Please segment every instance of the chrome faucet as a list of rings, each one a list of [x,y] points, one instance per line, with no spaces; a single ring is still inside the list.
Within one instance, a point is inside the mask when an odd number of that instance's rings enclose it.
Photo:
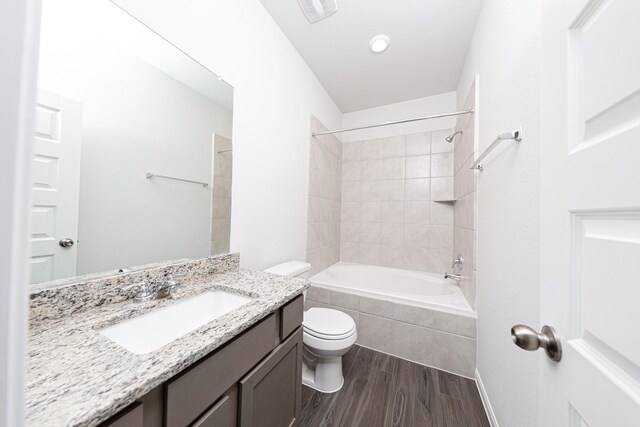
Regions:
[[[444,277],[446,279],[452,279],[456,281],[459,281],[465,277],[463,276],[449,273],[445,272]]]
[[[172,273],[166,273],[164,281],[159,281],[154,284],[148,284],[144,282],[135,283],[118,289],[124,291],[134,290],[134,299],[135,302],[141,302],[168,297],[172,295],[173,291],[178,284]]]

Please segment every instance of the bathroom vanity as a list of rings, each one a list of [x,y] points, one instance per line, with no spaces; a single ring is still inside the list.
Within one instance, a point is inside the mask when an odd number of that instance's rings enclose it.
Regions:
[[[184,262],[121,275],[97,278],[83,283],[37,291],[32,294],[28,359],[26,425],[142,427],[219,426],[286,426],[298,424],[301,400],[303,292],[309,285],[306,281],[238,268],[239,256],[232,254]],[[104,329],[190,300],[208,291],[221,291],[251,298],[249,302],[154,350],[135,354],[100,333]],[[169,270],[183,278],[172,296],[142,303],[133,302],[131,295],[121,290],[125,284],[158,280]]]
[[[298,424],[301,399],[302,324],[303,303],[301,295],[233,340],[139,399],[101,425],[113,427],[145,427],[158,426],[177,427],[190,425],[197,426],[289,426]]]

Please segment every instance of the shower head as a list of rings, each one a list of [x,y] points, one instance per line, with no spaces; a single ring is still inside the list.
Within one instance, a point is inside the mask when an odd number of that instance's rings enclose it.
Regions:
[[[464,131],[460,130],[453,133],[453,134],[445,138],[445,139],[448,143],[452,143],[454,139],[457,134],[463,134],[463,132]]]

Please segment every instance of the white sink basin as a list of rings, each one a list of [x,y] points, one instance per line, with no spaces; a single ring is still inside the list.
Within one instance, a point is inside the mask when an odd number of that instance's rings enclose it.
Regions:
[[[129,319],[100,330],[100,334],[110,339],[135,354],[143,354],[151,352],[228,313],[250,302],[251,298],[222,291],[210,291],[167,307],[161,308],[135,318]]]

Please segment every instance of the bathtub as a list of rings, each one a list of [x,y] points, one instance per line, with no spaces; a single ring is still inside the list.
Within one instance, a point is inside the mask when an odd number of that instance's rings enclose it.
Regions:
[[[313,286],[330,290],[347,293],[440,311],[475,318],[476,314],[470,306],[458,286],[451,279],[444,279],[441,274],[419,272],[400,269],[344,262],[339,262],[316,274],[309,279]]]
[[[357,344],[418,363],[467,377],[473,378],[475,371],[476,341],[476,314],[467,302],[457,284],[439,274],[418,272],[399,269],[344,262],[339,262],[316,274],[310,278],[311,285],[306,294],[305,309],[316,307],[340,310],[352,316],[358,330]]]

